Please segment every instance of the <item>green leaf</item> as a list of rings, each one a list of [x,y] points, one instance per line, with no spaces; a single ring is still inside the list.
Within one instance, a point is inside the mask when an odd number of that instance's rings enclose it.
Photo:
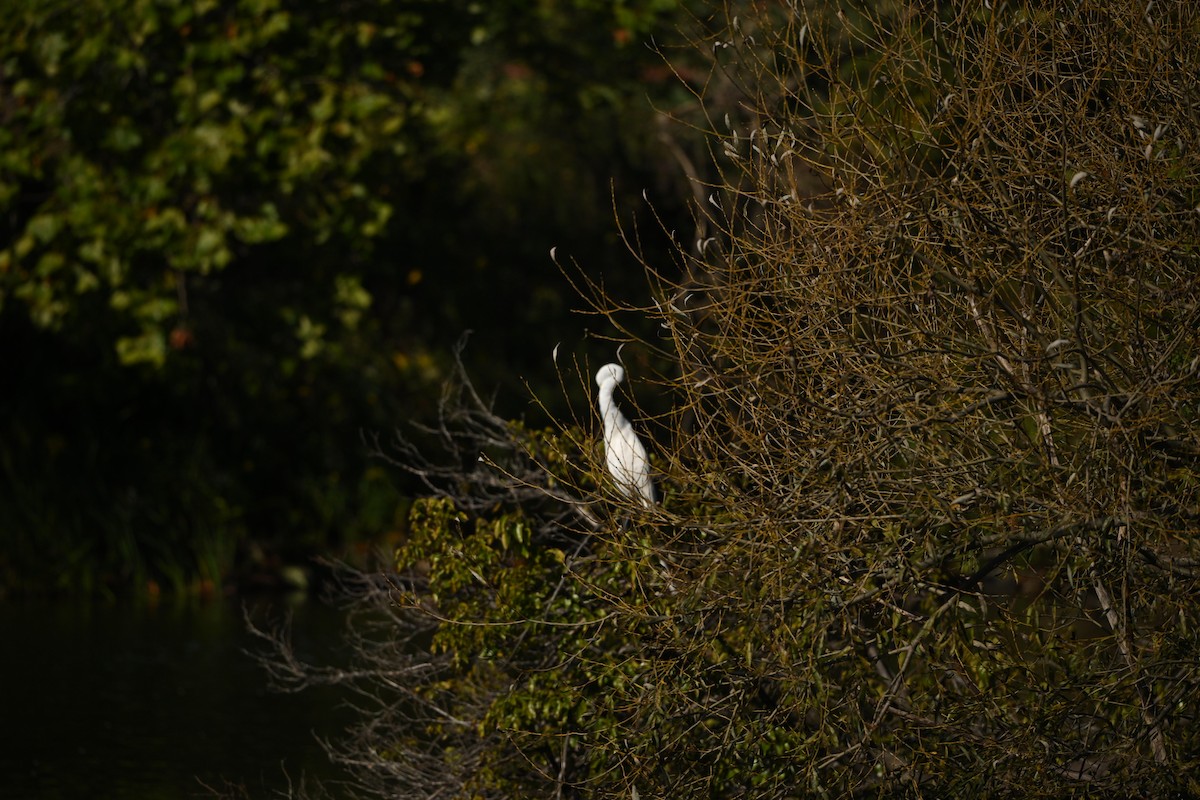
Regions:
[[[242,241],[248,244],[254,244],[275,241],[284,237],[289,231],[288,226],[280,220],[276,206],[272,203],[265,203],[261,209],[261,215],[256,217],[241,217],[234,222],[234,233]]]
[[[52,240],[60,229],[62,222],[61,217],[49,214],[39,214],[28,221],[26,228],[27,232],[41,242],[46,243]]]
[[[156,328],[144,330],[140,335],[133,337],[120,337],[116,343],[116,350],[120,363],[127,366],[142,364],[148,364],[155,367],[160,367],[164,364],[166,355],[166,341],[162,331]]]

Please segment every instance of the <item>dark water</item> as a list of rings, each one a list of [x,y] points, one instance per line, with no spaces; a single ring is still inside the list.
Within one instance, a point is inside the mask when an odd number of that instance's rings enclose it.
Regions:
[[[72,604],[24,601],[0,604],[0,797],[6,800],[72,798],[107,799],[211,797],[205,786],[243,785],[251,798],[277,797],[302,775],[339,778],[314,736],[335,737],[350,719],[337,691],[328,689],[289,695],[269,692],[263,672],[242,650],[253,646],[242,617],[242,601],[149,606]],[[257,601],[249,608],[255,619],[265,622],[293,612],[293,642],[300,655],[326,663],[344,663],[338,652],[345,614],[312,599]]]

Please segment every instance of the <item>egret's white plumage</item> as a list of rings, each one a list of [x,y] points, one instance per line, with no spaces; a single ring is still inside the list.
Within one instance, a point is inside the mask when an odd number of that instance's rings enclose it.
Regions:
[[[648,508],[655,503],[654,487],[649,475],[649,463],[646,450],[629,421],[617,408],[613,398],[616,387],[625,377],[624,369],[619,364],[609,363],[600,368],[596,375],[596,382],[599,388],[598,405],[604,428],[604,443],[607,467],[621,491],[633,497],[639,497]]]

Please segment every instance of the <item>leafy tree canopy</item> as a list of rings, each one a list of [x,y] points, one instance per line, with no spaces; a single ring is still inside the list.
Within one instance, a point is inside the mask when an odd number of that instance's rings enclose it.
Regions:
[[[0,524],[12,531],[6,584],[41,571],[74,575],[89,564],[111,576],[196,574],[194,551],[209,551],[202,573],[219,580],[245,530],[309,544],[394,528],[389,482],[367,468],[358,431],[384,428],[433,408],[447,345],[469,327],[487,329],[493,377],[545,357],[566,314],[558,278],[546,255],[552,243],[579,249],[611,233],[611,192],[634,195],[656,178],[653,111],[646,94],[674,92],[645,72],[662,61],[644,42],[673,26],[674,4],[653,0],[618,3],[367,2],[289,4],[266,0],[230,3],[127,0],[75,4],[22,0],[6,8],[0,31],[0,348],[20,390],[7,395],[2,452],[9,489],[0,506]],[[517,354],[506,371],[496,356],[506,348]],[[535,348],[525,339],[534,325],[542,332]]]

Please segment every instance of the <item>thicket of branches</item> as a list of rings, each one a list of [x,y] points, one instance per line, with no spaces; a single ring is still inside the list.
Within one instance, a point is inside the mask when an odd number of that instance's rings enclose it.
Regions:
[[[1200,635],[1200,140],[1200,12],[1185,4],[1122,5],[1088,0],[1026,6],[901,3],[818,13],[793,5],[728,18],[712,41],[713,81],[741,91],[742,105],[711,120],[717,178],[705,191],[701,240],[680,249],[678,265],[647,264],[655,302],[623,309],[593,284],[580,286],[598,311],[618,323],[634,311],[657,321],[662,338],[639,343],[674,410],[637,426],[653,435],[664,503],[648,512],[619,497],[604,480],[594,418],[542,433],[495,418],[468,386],[446,402],[444,463],[403,447],[397,461],[428,479],[433,497],[417,506],[394,580],[369,583],[393,638],[384,650],[365,647],[361,687],[373,705],[346,757],[379,795],[420,797],[1039,796],[1200,790]],[[292,683],[336,678],[291,665]],[[635,385],[650,376],[631,364]]]

